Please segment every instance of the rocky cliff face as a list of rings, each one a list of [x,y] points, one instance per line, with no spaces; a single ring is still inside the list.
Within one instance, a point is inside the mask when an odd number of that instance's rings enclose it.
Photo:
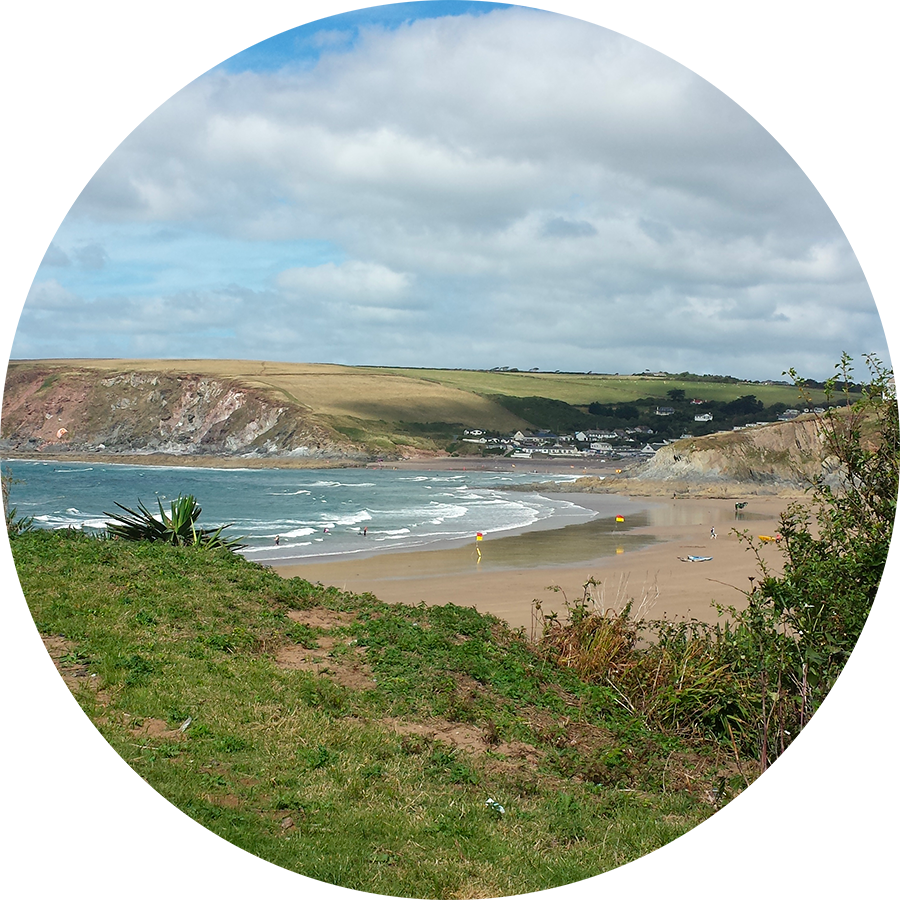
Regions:
[[[355,459],[364,456],[358,448],[297,406],[236,382],[197,375],[127,371],[104,373],[94,370],[10,365],[5,388],[0,433],[0,450],[19,452],[39,451],[120,454],[153,454],[259,457],[308,457],[312,459]]]
[[[805,417],[793,421],[753,427],[736,432],[725,432],[675,442],[662,448],[633,476],[641,480],[695,483],[736,482],[782,487],[802,487],[821,474],[831,483],[841,479],[837,460],[827,455],[815,418]]]

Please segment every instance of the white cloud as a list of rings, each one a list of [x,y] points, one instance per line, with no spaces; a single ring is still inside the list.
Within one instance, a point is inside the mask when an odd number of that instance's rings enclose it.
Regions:
[[[317,66],[278,72],[214,72],[188,86],[138,128],[92,179],[61,230],[60,248],[81,265],[53,270],[85,302],[115,295],[108,326],[94,310],[95,329],[156,333],[146,317],[148,261],[121,250],[152,227],[179,227],[202,235],[207,252],[166,267],[153,284],[160,298],[226,296],[227,277],[210,264],[209,248],[221,242],[222,267],[235,272],[243,296],[265,297],[268,308],[316,336],[315,347],[337,361],[486,366],[513,352],[549,368],[676,368],[689,358],[696,367],[766,377],[793,363],[801,347],[826,371],[841,350],[886,352],[877,314],[858,264],[827,206],[792,160],[762,128],[720,92],[682,67],[627,38],[575,20],[517,7],[482,16],[419,20],[392,30],[369,27],[352,49],[332,34]],[[229,354],[301,358],[312,344],[275,330],[266,344],[258,332],[230,320],[220,331],[191,331],[211,356],[227,344]],[[294,264],[285,244],[319,242],[334,249],[321,264]],[[104,256],[108,229],[116,228],[117,261]],[[183,338],[173,334],[170,356],[179,355]],[[28,343],[26,316],[17,347]],[[88,277],[96,265],[95,294]]]
[[[289,269],[279,274],[277,284],[288,295],[301,299],[305,298],[351,300],[356,303],[383,303],[401,299],[407,292],[411,279],[407,274],[395,272],[381,265],[354,261],[350,261],[337,265],[330,262],[319,266]]]

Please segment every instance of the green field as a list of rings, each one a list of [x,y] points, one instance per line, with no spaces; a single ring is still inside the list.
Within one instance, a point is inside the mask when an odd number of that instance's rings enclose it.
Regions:
[[[768,406],[779,401],[791,405],[798,402],[798,391],[793,385],[683,380],[676,377],[634,376],[474,371],[469,370],[386,369],[359,369],[374,374],[383,372],[483,395],[505,395],[517,397],[541,397],[560,400],[573,405],[586,405],[592,402],[609,403],[622,403],[645,397],[656,397],[663,401],[670,389],[684,389],[689,398],[726,401],[751,392]],[[812,392],[816,401],[824,400],[823,392]]]

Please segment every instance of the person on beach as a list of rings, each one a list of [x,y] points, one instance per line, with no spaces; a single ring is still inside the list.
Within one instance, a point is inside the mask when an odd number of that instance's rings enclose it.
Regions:
[[[710,538],[714,540],[717,538],[717,535],[714,527],[711,527],[710,532]]]

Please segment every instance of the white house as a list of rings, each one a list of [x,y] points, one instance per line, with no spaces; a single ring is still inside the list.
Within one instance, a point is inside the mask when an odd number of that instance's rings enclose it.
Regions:
[[[578,450],[572,447],[563,446],[559,444],[555,444],[554,446],[541,450],[541,452],[545,452],[551,455],[558,456],[579,456],[582,454]]]

